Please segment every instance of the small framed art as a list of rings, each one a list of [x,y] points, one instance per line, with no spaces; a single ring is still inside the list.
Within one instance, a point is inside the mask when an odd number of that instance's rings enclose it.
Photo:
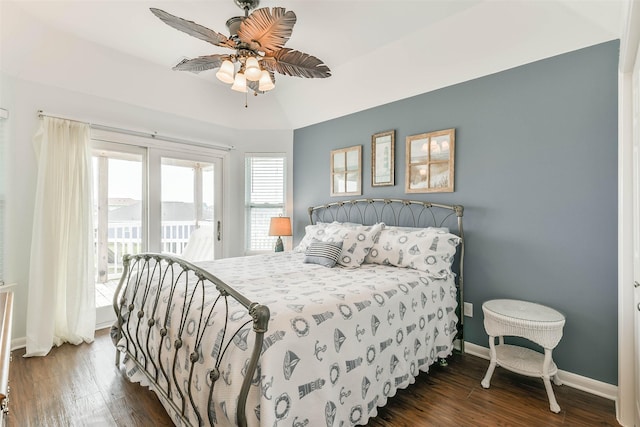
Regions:
[[[372,135],[371,186],[392,186],[395,184],[394,169],[395,135],[395,130],[392,130]]]
[[[361,195],[361,178],[362,174],[361,165],[361,158],[362,146],[359,145],[331,151],[331,196],[338,196]]]
[[[422,134],[409,136],[406,139],[406,160],[405,193],[454,192],[454,164],[455,142],[455,128]]]

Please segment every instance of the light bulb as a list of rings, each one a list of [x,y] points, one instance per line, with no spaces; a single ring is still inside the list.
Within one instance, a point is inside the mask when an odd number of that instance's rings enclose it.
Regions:
[[[258,81],[261,76],[261,71],[259,67],[257,59],[254,57],[247,57],[245,65],[245,70],[244,74],[245,74],[247,80],[254,81]]]
[[[274,88],[276,86],[275,85],[272,80],[270,75],[266,70],[262,70],[260,78],[259,81],[259,91],[265,92],[270,90]]]
[[[216,77],[221,81],[225,83],[230,84],[234,83],[234,66],[232,62],[228,60],[224,60],[216,74]]]
[[[247,89],[246,78],[244,74],[240,72],[238,72],[235,77],[235,79],[231,88],[233,90],[240,92],[247,92]]]

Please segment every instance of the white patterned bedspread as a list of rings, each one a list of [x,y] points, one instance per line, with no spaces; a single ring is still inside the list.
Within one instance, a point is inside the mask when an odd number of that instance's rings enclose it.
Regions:
[[[413,383],[420,370],[425,371],[437,358],[451,355],[458,317],[455,313],[457,302],[453,275],[442,279],[431,278],[428,273],[410,269],[364,263],[357,269],[331,268],[302,263],[305,254],[287,252],[246,257],[232,258],[199,264],[252,300],[267,305],[271,311],[271,319],[264,340],[262,353],[247,404],[249,426],[334,426],[365,425],[397,390]],[[209,410],[216,426],[234,425],[237,396],[243,377],[243,367],[250,356],[253,331],[234,339],[220,367],[221,376],[214,388],[215,402]],[[212,363],[205,360],[220,350],[219,334],[210,327],[201,344],[201,355],[194,370],[193,391],[201,389],[194,397],[204,425],[209,425],[207,375]],[[195,343],[187,341],[193,332],[188,322],[182,337],[185,350],[177,359],[178,384],[186,384],[191,364],[188,356]],[[163,356],[165,365],[170,367],[174,361],[169,346],[176,340],[179,310],[174,309]],[[131,359],[125,361],[127,375],[134,381],[149,385]],[[248,315],[240,317],[240,305],[230,305],[229,311],[236,326],[249,319]],[[193,425],[199,424],[187,398],[188,417]],[[140,324],[139,338],[146,337],[147,317]],[[177,425],[181,423],[170,406],[163,402]],[[160,318],[150,336],[158,340]],[[180,407],[182,399],[174,392],[173,400]],[[151,353],[158,344],[151,342]],[[131,316],[131,322],[137,322],[137,316]],[[126,345],[123,337],[118,347]]]

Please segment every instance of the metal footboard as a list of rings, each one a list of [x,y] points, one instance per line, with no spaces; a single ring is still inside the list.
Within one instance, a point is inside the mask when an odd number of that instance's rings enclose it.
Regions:
[[[223,310],[226,315],[219,350],[212,366],[207,367],[209,388],[208,393],[208,408],[212,408],[213,389],[220,376],[220,364],[232,341],[249,323],[253,324],[255,340],[240,391],[236,413],[238,426],[247,426],[246,407],[247,398],[261,352],[264,334],[267,330],[270,313],[268,307],[251,301],[212,274],[188,262],[173,256],[149,253],[134,255],[124,255],[123,260],[124,270],[114,296],[113,305],[118,319],[111,333],[116,345],[122,337],[126,338],[124,352],[127,357],[131,358],[152,384],[155,391],[167,402],[186,425],[192,425],[186,415],[190,409],[197,415],[198,425],[214,425],[215,415],[208,409],[206,417],[198,411],[194,398],[193,370],[195,365],[202,357],[201,341],[207,332],[211,333],[211,317],[215,309]],[[229,310],[229,297],[246,307],[251,319],[234,330],[228,330]],[[176,377],[176,364],[179,357],[189,356],[191,364],[188,381],[181,386]],[[188,325],[195,337],[194,348],[185,347],[183,342],[189,310],[193,319],[193,309],[197,322]],[[179,324],[170,324],[170,307],[181,310]],[[150,347],[152,330],[159,334],[160,342],[156,349]],[[161,294],[168,299],[166,314],[159,312]],[[177,337],[171,345],[167,344],[169,327]],[[205,301],[205,289],[214,293],[214,302]],[[120,367],[120,350],[116,348],[116,365]],[[145,321],[149,327],[148,332],[141,331],[140,326]],[[163,363],[166,359],[172,363]],[[130,321],[137,316],[137,321]]]

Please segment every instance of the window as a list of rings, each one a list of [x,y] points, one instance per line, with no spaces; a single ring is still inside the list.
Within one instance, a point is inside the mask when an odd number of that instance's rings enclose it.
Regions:
[[[245,198],[245,216],[246,220],[245,237],[245,252],[252,252],[273,250],[276,237],[268,235],[270,218],[275,216],[284,215],[285,211],[285,157],[281,154],[248,154],[245,161],[245,181],[246,185]]]

